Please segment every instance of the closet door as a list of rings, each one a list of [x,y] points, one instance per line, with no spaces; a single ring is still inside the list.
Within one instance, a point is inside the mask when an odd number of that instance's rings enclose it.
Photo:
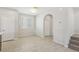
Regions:
[[[6,14],[8,15],[4,14],[2,15],[1,16],[1,31],[4,32],[2,36],[2,41],[11,40],[15,38],[15,20],[14,16],[10,15],[12,14]]]

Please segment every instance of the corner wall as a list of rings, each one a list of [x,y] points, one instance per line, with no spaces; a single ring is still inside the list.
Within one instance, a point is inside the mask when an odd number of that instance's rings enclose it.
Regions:
[[[79,11],[74,11],[74,17],[75,15],[74,21],[75,19],[74,23],[75,21],[74,28],[75,28],[74,31],[75,34],[79,34]]]
[[[50,10],[41,14],[36,17],[36,31],[37,35],[41,36],[42,38],[43,36],[43,27],[44,15],[45,17],[48,13],[49,14],[53,15],[53,28],[52,26],[53,30],[53,40],[58,43],[64,45],[64,43],[65,31],[67,20],[67,9],[65,8],[52,8],[52,10]]]
[[[64,32],[65,36],[64,34],[64,46],[67,47],[68,47],[69,41],[71,37],[74,33],[74,13],[73,8],[67,8],[67,19],[66,20],[64,30],[65,28]]]

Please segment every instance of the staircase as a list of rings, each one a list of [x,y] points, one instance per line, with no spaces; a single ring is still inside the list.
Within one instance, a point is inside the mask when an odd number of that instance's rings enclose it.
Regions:
[[[69,42],[69,46],[68,47],[74,50],[79,51],[79,34],[74,34],[73,36],[72,34],[70,41]]]

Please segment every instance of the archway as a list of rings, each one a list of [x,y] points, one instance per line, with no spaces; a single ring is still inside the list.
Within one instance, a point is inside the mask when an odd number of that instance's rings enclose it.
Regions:
[[[53,36],[52,29],[53,25],[52,27],[53,24],[52,23],[53,16],[51,14],[47,14],[44,18],[44,24],[43,31],[44,29],[43,33],[44,31],[44,37],[52,37]]]

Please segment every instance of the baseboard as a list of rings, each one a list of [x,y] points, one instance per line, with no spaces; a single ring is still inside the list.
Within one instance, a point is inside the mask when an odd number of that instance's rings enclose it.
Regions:
[[[10,39],[12,40],[7,40],[1,42],[5,42],[14,41],[14,39]]]
[[[36,34],[36,36],[38,36],[42,38],[44,38],[44,35],[42,34]]]
[[[64,46],[65,45],[61,42],[54,39],[53,41],[59,44]]]
[[[63,46],[67,48],[68,48],[68,44],[67,44],[65,45]]]

